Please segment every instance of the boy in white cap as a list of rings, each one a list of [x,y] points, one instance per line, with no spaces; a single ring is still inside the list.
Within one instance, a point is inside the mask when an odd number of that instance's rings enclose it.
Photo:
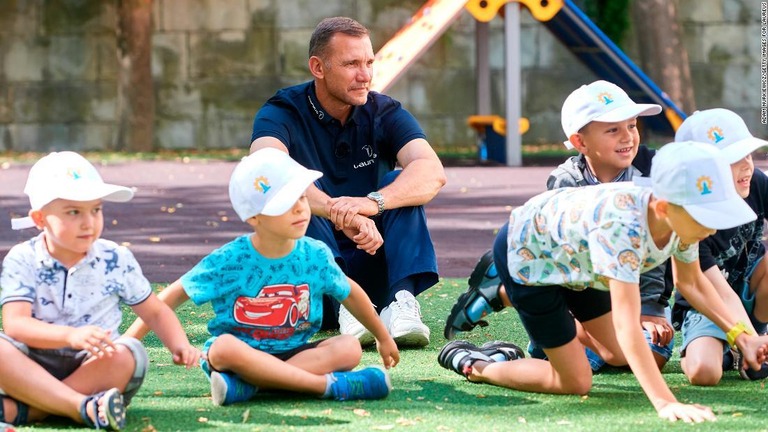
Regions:
[[[588,347],[613,364],[628,364],[660,417],[674,421],[697,422],[716,419],[710,408],[679,403],[664,381],[643,335],[640,320],[639,275],[670,258],[675,266],[675,285],[690,301],[728,333],[729,342],[739,347],[750,366],[756,368],[765,360],[768,337],[748,336],[701,271],[698,264],[698,243],[716,230],[734,227],[756,219],[754,213],[734,189],[730,170],[717,149],[703,143],[685,142],[668,144],[657,153],[651,173],[652,188],[639,187],[630,183],[612,183],[583,188],[564,188],[542,193],[511,212],[509,224],[498,233],[493,255],[503,284],[496,301],[515,308],[531,340],[543,349],[549,361],[532,358],[501,362],[490,360],[477,350],[447,346],[439,354],[439,364],[475,382],[483,382],[524,391],[560,394],[586,394],[591,389],[592,375],[584,347]],[[584,332],[577,332],[574,318],[581,322]]]
[[[555,169],[547,179],[547,190],[565,187],[579,187],[621,181],[629,181],[637,177],[650,177],[651,161],[656,151],[640,144],[637,117],[655,115],[661,113],[661,106],[653,104],[637,104],[621,88],[610,82],[599,80],[575,89],[564,101],[561,112],[562,128],[568,140],[564,142],[566,147],[578,150],[579,154],[571,157]],[[670,280],[666,280],[665,275],[668,264],[664,263],[640,276],[641,310],[641,320],[644,334],[652,351],[657,365],[662,368],[672,356],[674,347],[674,330],[668,317],[670,313],[669,302],[673,288]],[[500,283],[493,259],[493,253],[490,249],[478,262],[469,280],[470,290],[480,295],[493,296]],[[458,308],[451,312],[446,324],[445,337],[451,339],[456,331],[470,331],[481,318]],[[587,354],[594,372],[598,371],[606,362],[596,354],[587,348]],[[543,358],[543,353],[534,343],[529,343],[528,350],[534,357]],[[483,309],[479,309],[479,315],[487,312]]]
[[[102,201],[124,202],[133,198],[133,191],[125,187],[105,183],[92,165],[76,152],[53,152],[42,158],[31,168],[24,192],[29,196],[31,207],[29,217],[13,220],[14,229],[37,227],[42,232],[28,241],[14,246],[4,258],[0,282],[3,326],[0,341],[0,420],[18,425],[38,421],[50,415],[63,416],[97,429],[120,430],[125,424],[125,408],[142,383],[148,364],[146,351],[137,339],[119,335],[122,317],[120,302],[129,305],[135,313],[149,323],[172,354],[174,363],[191,367],[199,362],[201,352],[190,344],[175,314],[155,296],[133,255],[128,249],[100,237],[103,229]]]
[[[765,334],[768,320],[768,262],[765,258],[766,250],[762,240],[768,207],[768,177],[761,171],[753,169],[752,153],[760,147],[768,146],[768,142],[753,136],[739,115],[729,110],[717,108],[695,112],[682,123],[675,136],[676,141],[693,140],[709,143],[721,149],[725,161],[730,164],[737,192],[757,215],[757,219],[736,227],[719,231],[700,243],[699,258],[701,269],[720,294],[732,312],[752,334]],[[714,323],[691,306],[681,294],[676,292],[675,307],[676,324],[681,324],[682,333],[681,366],[687,378],[693,385],[716,385],[722,377],[723,371],[736,367],[743,379],[756,380],[768,377],[768,364],[764,363],[758,372],[745,367],[740,360],[738,351],[732,350],[728,343],[727,334]]]
[[[159,297],[174,308],[191,298],[198,305],[210,302],[215,315],[207,325],[212,336],[203,347],[208,357],[202,368],[210,378],[212,398],[215,405],[225,405],[250,399],[260,390],[281,390],[311,394],[338,400],[372,399],[386,397],[391,389],[388,371],[378,365],[351,372],[361,361],[362,347],[353,335],[341,335],[310,342],[322,324],[322,295],[329,295],[341,302],[374,336],[384,365],[387,369],[400,361],[398,349],[362,288],[344,275],[336,263],[330,250],[324,243],[305,236],[311,214],[305,190],[323,174],[300,165],[283,152],[272,147],[255,151],[239,163],[231,176],[229,194],[235,213],[254,230],[212,252],[181,278],[160,293]],[[138,320],[126,333],[141,337],[148,331]]]

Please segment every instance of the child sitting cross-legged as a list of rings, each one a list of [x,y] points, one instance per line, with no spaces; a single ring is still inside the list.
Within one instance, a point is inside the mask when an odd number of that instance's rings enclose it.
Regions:
[[[260,390],[280,390],[310,394],[338,400],[373,399],[387,396],[391,388],[388,372],[382,366],[372,366],[355,371],[362,357],[362,347],[353,335],[341,335],[310,342],[322,323],[322,295],[329,295],[341,302],[375,337],[384,366],[388,368],[399,363],[399,354],[396,344],[378,317],[370,300],[359,285],[346,277],[334,260],[333,254],[323,243],[305,236],[311,214],[305,190],[321,176],[320,172],[306,169],[280,150],[266,147],[242,159],[232,174],[229,187],[230,199],[237,215],[252,228],[253,232],[237,238],[206,256],[191,270],[160,293],[159,297],[174,309],[190,298],[197,305],[211,302],[215,316],[207,323],[211,336],[204,346],[207,357],[202,366],[210,380],[213,404],[225,405],[250,399]],[[142,322],[136,321],[127,333],[141,338],[147,331]]]
[[[122,430],[126,422],[126,407],[141,385],[148,367],[147,352],[138,340],[118,334],[122,318],[120,303],[126,304],[154,330],[173,356],[174,363],[191,367],[198,363],[202,353],[190,344],[175,313],[156,297],[129,249],[100,238],[103,228],[102,201],[124,202],[133,198],[133,191],[126,187],[105,183],[96,170],[86,159],[74,152],[56,152],[43,157],[31,168],[24,192],[29,196],[31,207],[28,217],[13,220],[14,229],[37,227],[42,232],[29,240],[14,246],[4,258],[0,282],[3,330],[0,334],[0,422],[18,425],[39,421],[50,415],[66,417],[96,429]]]

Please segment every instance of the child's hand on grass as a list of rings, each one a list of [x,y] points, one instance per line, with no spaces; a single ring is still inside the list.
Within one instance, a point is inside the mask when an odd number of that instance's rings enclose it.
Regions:
[[[398,349],[396,344],[390,336],[387,340],[381,341],[377,341],[377,349],[382,358],[382,362],[386,369],[396,366],[399,362],[400,358]]]
[[[700,423],[704,421],[717,421],[716,417],[710,408],[708,407],[697,404],[684,404],[677,402],[672,402],[665,405],[658,410],[659,417],[671,421],[683,420],[686,423]]]
[[[174,364],[184,366],[188,369],[198,365],[203,355],[199,349],[191,345],[187,344],[187,345],[176,349],[173,353],[173,360]]]

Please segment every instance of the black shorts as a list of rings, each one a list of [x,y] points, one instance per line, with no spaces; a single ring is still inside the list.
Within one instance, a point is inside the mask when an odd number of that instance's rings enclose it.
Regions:
[[[286,361],[296,355],[306,350],[315,348],[326,339],[321,340],[313,341],[288,351],[281,353],[275,354],[271,354],[275,357],[283,361]]]
[[[555,348],[566,344],[576,337],[575,318],[582,322],[589,321],[611,311],[610,292],[588,288],[582,291],[576,291],[560,286],[536,286],[522,285],[513,281],[508,269],[507,250],[507,237],[508,227],[506,223],[500,230],[494,243],[494,261],[501,280],[512,303],[516,309],[522,323],[532,342],[542,348]]]

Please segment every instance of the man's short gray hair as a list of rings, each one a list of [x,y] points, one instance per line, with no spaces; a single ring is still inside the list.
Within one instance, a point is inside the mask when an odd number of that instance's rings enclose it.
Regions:
[[[367,28],[352,18],[344,17],[332,17],[323,19],[316,27],[311,37],[309,47],[309,57],[316,56],[323,59],[326,54],[326,50],[331,39],[336,33],[342,33],[349,36],[358,37],[370,36],[370,32]]]

